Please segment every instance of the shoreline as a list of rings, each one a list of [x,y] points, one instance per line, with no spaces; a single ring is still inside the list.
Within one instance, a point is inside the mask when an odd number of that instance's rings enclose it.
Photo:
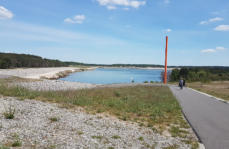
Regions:
[[[76,72],[91,70],[98,68],[99,67],[90,67],[86,68],[76,67],[47,67],[45,68],[25,68],[7,69],[0,69],[0,75],[5,76],[11,76],[23,78],[28,79],[44,79],[55,80],[60,78],[65,77],[70,74]]]
[[[118,68],[131,69],[139,69],[152,70],[164,70],[164,67],[112,67],[102,66],[97,68],[115,68],[113,69]],[[176,68],[174,68],[167,68],[167,70],[172,70]]]

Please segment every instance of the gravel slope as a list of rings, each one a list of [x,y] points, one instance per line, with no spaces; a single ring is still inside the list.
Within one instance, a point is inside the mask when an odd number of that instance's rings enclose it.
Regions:
[[[24,87],[28,89],[39,91],[50,91],[67,90],[74,90],[78,89],[93,88],[98,86],[100,85],[96,85],[87,83],[74,82],[70,82],[59,80],[39,80],[41,81],[24,82],[18,82],[13,84],[16,85]]]
[[[75,110],[71,110],[60,108],[55,104],[46,103],[33,100],[27,100],[21,101],[8,97],[0,97],[0,141],[3,144],[11,144],[15,139],[15,135],[22,143],[22,149],[39,148],[76,149],[77,148],[107,148],[111,147],[116,148],[151,148],[153,145],[157,149],[169,146],[170,145],[177,144],[180,149],[189,149],[191,147],[183,143],[180,138],[166,137],[152,131],[150,128],[140,127],[136,124],[119,120],[115,118],[98,115],[91,115],[86,113],[79,109]],[[3,113],[11,104],[16,108],[15,118],[12,120],[8,120],[4,118]],[[53,122],[49,119],[53,117],[57,117],[59,121]]]

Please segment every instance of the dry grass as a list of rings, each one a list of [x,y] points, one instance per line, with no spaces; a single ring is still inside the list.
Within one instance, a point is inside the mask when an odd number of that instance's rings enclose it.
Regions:
[[[196,82],[192,83],[188,83],[188,87],[190,87],[197,90],[204,92],[209,94],[226,100],[229,101],[229,81],[213,81],[215,82],[204,83]]]
[[[21,99],[34,99],[38,100],[58,103],[64,107],[67,108],[81,107],[90,113],[94,114],[99,113],[103,113],[111,115],[125,121],[133,121],[139,123],[140,126],[144,126],[149,127],[158,132],[162,133],[166,131],[173,133],[174,136],[182,137],[185,141],[189,140],[195,142],[195,140],[191,137],[186,136],[181,130],[189,128],[189,126],[183,117],[180,106],[168,87],[164,86],[135,86],[131,87],[109,88],[101,88],[87,89],[67,91],[32,91],[24,88],[18,87],[8,87],[3,84],[0,87],[0,94],[7,96],[11,96],[18,97]],[[170,129],[173,126],[179,127],[179,131]]]

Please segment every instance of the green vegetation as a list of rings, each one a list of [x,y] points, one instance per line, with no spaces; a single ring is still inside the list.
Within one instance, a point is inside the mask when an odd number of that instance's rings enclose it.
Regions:
[[[14,119],[14,115],[16,110],[15,109],[11,104],[8,108],[7,110],[6,108],[6,110],[3,114],[6,120],[7,119]]]
[[[163,65],[159,65],[141,64],[114,64],[110,65],[100,64],[88,64],[76,62],[63,62],[58,60],[54,60],[43,58],[39,56],[24,54],[6,53],[0,53],[0,69],[14,68],[25,67],[51,67],[70,66],[70,65],[77,66],[95,66],[114,67],[163,67]]]
[[[52,117],[48,119],[52,122],[57,122],[59,119],[56,117]]]
[[[205,83],[198,82],[188,83],[188,87],[190,87],[197,90],[210,94],[210,95],[218,97],[229,101],[229,81],[214,81]]]
[[[167,147],[162,148],[164,149],[178,149],[180,147],[176,144],[172,145],[171,145]]]
[[[10,148],[3,145],[0,144],[0,149],[8,149]]]
[[[186,123],[183,118],[179,104],[175,98],[172,94],[168,87],[154,86],[137,86],[133,87],[111,88],[101,88],[80,90],[70,91],[31,91],[24,88],[18,87],[6,87],[3,82],[0,86],[0,94],[7,96],[15,96],[21,99],[35,99],[45,101],[60,103],[65,107],[80,106],[85,108],[88,112],[93,113],[98,113],[105,112],[114,115],[123,120],[128,120],[137,122],[145,126],[152,127],[155,131],[155,127],[160,130],[166,129],[166,127],[173,123],[183,126],[183,123]]]
[[[22,146],[22,142],[20,140],[19,135],[15,133],[16,134],[13,134],[14,141],[12,142],[11,146],[14,147],[21,147]]]
[[[19,140],[17,140],[12,143],[12,147],[21,147],[22,145],[21,141]]]
[[[229,67],[184,67],[180,69],[173,69],[170,75],[170,81],[177,81],[181,78],[185,79],[185,80],[190,82],[199,81],[203,82],[216,81],[229,80]]]
[[[64,62],[57,60],[44,59],[38,56],[22,54],[4,53],[0,53],[0,68],[3,69],[10,68],[27,67],[53,67],[68,66],[68,64]]]
[[[144,138],[143,137],[139,137],[138,140],[140,141],[144,141]]]
[[[111,137],[114,139],[120,139],[121,137],[117,135]]]

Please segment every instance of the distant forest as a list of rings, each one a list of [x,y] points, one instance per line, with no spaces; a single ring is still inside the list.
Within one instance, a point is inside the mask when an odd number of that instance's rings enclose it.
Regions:
[[[170,75],[170,81],[177,81],[181,78],[186,80],[190,82],[200,81],[201,82],[218,81],[222,81],[229,80],[229,67],[217,66],[202,67],[198,67],[192,66],[194,67],[183,67],[180,69],[173,69]]]
[[[70,64],[63,62],[62,62],[58,60],[43,59],[42,57],[31,55],[22,54],[4,53],[0,53],[0,68],[3,69],[11,68],[28,67],[54,67],[67,66]]]
[[[88,64],[76,62],[65,62],[57,60],[46,59],[39,56],[24,54],[6,53],[0,53],[0,69],[15,68],[21,68],[40,67],[52,67],[71,66],[80,66],[78,65],[85,66],[94,66],[121,67],[163,67],[163,65],[158,65],[140,64],[114,64],[110,65],[102,64]]]

